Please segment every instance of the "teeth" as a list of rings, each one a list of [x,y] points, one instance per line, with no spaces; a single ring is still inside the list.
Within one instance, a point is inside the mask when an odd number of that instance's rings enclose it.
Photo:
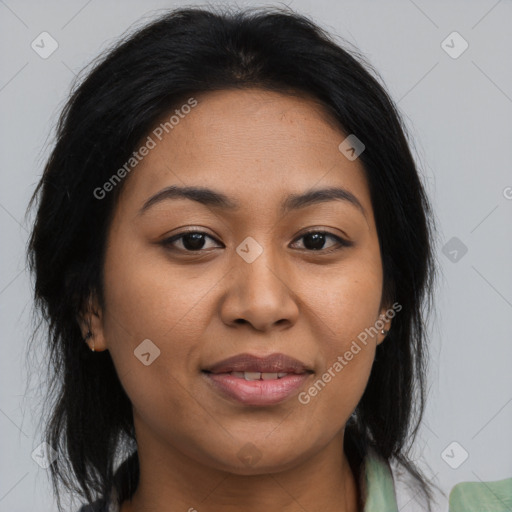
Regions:
[[[243,378],[248,381],[261,380],[259,379],[266,380],[271,380],[280,378],[284,377],[289,374],[285,372],[274,373],[266,372],[236,372],[234,371],[230,374],[238,378]]]
[[[245,381],[246,380],[251,381],[255,380],[259,380],[262,374],[259,372],[244,372]]]

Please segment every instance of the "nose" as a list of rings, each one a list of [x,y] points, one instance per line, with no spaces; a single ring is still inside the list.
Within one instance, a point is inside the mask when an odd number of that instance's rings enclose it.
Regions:
[[[223,320],[227,325],[248,324],[258,331],[267,331],[273,329],[287,329],[296,323],[299,315],[299,304],[296,293],[293,288],[293,280],[291,274],[291,270],[283,259],[278,259],[273,251],[266,248],[257,259],[249,263],[237,254],[233,256],[234,260],[232,270],[227,278],[228,286],[221,308],[221,315]]]

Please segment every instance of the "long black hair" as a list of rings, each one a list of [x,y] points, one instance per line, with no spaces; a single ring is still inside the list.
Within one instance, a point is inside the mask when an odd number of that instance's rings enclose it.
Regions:
[[[240,9],[187,7],[165,12],[109,49],[75,86],[60,116],[56,132],[56,141],[28,208],[38,201],[37,214],[28,247],[29,268],[35,276],[35,304],[47,329],[50,368],[49,391],[53,399],[45,426],[45,440],[62,455],[51,465],[52,482],[59,502],[61,485],[91,502],[117,488],[121,500],[129,499],[136,489],[139,472],[131,404],[117,376],[109,351],[92,354],[84,340],[76,317],[93,292],[103,305],[103,262],[107,230],[124,182],[119,183],[113,192],[100,198],[95,193],[126,161],[162,115],[178,107],[185,98],[208,91],[255,87],[273,91],[305,94],[321,103],[345,134],[355,134],[366,146],[360,157],[369,185],[383,263],[383,303],[402,305],[384,342],[377,347],[375,360],[364,395],[346,426],[347,447],[364,457],[370,447],[388,461],[397,460],[409,469],[429,497],[429,484],[407,455],[422,419],[426,392],[426,316],[431,307],[435,270],[433,244],[433,215],[406,137],[406,126],[375,70],[351,44],[337,40],[307,17],[284,7]],[[115,470],[124,459],[123,471]]]

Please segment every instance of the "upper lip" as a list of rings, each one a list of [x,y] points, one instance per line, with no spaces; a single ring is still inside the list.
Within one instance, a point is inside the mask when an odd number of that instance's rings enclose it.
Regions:
[[[307,365],[296,359],[281,353],[276,353],[263,357],[256,356],[248,353],[243,353],[223,360],[203,369],[203,371],[216,374],[222,373],[239,372],[288,373],[294,373],[299,374],[313,371]]]

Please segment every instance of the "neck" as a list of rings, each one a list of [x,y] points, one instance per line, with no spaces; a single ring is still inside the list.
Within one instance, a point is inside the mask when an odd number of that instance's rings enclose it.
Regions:
[[[357,512],[359,508],[359,492],[357,483],[343,448],[343,430],[331,442],[313,456],[284,471],[253,475],[241,475],[219,470],[197,462],[173,447],[145,443],[138,435],[138,453],[140,468],[139,482],[132,499],[122,504],[121,512],[147,512],[157,510],[161,512],[174,512],[178,510],[193,512],[238,512],[242,507],[245,512],[258,512],[264,510],[286,512],[303,512],[307,510],[318,510],[342,512]]]

